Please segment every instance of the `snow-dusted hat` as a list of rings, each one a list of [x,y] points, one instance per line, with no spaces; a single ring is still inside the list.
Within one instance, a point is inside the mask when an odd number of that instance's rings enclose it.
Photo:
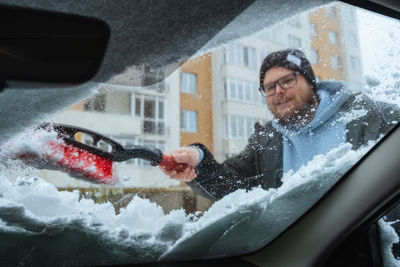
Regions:
[[[274,52],[268,55],[264,60],[260,69],[260,86],[262,86],[264,80],[265,74],[270,68],[277,67],[284,67],[290,69],[294,71],[298,71],[303,74],[307,81],[315,87],[315,76],[312,68],[310,63],[302,51],[295,49],[285,49],[287,50],[282,50]]]

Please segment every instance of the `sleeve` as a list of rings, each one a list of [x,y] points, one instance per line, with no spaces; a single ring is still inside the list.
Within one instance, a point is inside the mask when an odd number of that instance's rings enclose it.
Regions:
[[[204,158],[204,153],[203,149],[200,148],[194,145],[191,145],[187,147],[192,147],[197,149],[200,155],[199,162],[196,164],[200,164]]]
[[[217,200],[230,193],[239,189],[249,189],[260,184],[260,175],[257,175],[256,166],[256,152],[253,139],[249,138],[249,143],[241,153],[233,157],[226,160],[222,163],[218,163],[214,158],[211,152],[203,145],[199,143],[192,144],[191,146],[195,146],[204,152],[204,158],[196,167],[197,177],[191,182],[185,183],[189,186],[198,194],[208,199]]]
[[[396,105],[383,102],[375,101],[369,99],[370,103],[373,108],[374,112],[371,113],[371,117],[366,125],[366,132],[369,140],[374,140],[378,139],[381,135],[385,135],[400,121],[400,116],[399,107]]]
[[[398,106],[396,105],[386,103],[382,102],[377,102],[376,105],[379,112],[381,116],[382,120],[381,133],[385,134],[397,124],[399,123],[400,119],[400,111]]]
[[[390,104],[383,102],[375,101],[364,95],[362,95],[356,100],[350,102],[349,107],[362,108],[368,111],[366,115],[350,122],[348,126],[349,131],[348,136],[348,141],[353,144],[353,149],[357,149],[366,144],[371,140],[377,140],[380,136],[385,135],[397,124],[400,119],[400,113],[397,105]]]

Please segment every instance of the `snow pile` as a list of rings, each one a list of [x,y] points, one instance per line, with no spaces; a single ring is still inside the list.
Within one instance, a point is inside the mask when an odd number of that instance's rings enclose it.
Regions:
[[[5,243],[0,252],[5,262],[13,263],[20,258],[12,258],[10,252],[13,248],[13,240],[20,240],[18,247],[21,252],[29,252],[38,242],[42,244],[20,263],[38,264],[53,265],[66,260],[66,255],[70,255],[69,264],[103,264],[152,261],[159,259],[174,259],[208,257],[223,255],[241,254],[256,250],[264,246],[292,223],[310,207],[352,166],[361,158],[372,144],[358,151],[351,150],[351,144],[343,144],[324,156],[319,155],[296,173],[288,173],[284,175],[282,188],[267,190],[256,188],[247,193],[242,189],[228,195],[216,203],[199,218],[195,214],[185,215],[184,210],[175,210],[165,215],[161,207],[145,199],[134,197],[127,207],[122,209],[117,216],[111,203],[97,204],[87,199],[79,199],[79,192],[60,192],[52,185],[39,178],[18,178],[13,184],[0,174],[0,237]],[[45,245],[49,237],[59,246],[65,243],[63,250],[54,253],[51,243]],[[85,243],[84,254],[82,250]]]
[[[326,155],[317,155],[314,159],[294,173],[285,173],[283,179],[283,185],[278,189],[263,190],[255,187],[249,194],[242,190],[235,191],[214,204],[199,220],[186,226],[185,235],[170,249],[163,255],[161,259],[169,259],[209,257],[244,254],[262,248],[297,219],[307,210],[361,158],[370,148],[371,148],[372,143],[358,151],[351,150],[351,144],[343,144],[331,151]]]
[[[380,219],[378,222],[380,234],[381,244],[382,257],[383,261],[385,267],[391,267],[400,266],[400,260],[395,259],[395,258],[392,251],[392,245],[399,242],[399,238],[396,232],[393,227],[392,227],[390,222],[386,222],[384,219]]]
[[[91,227],[97,225],[96,216],[107,216],[115,214],[112,204],[99,205],[95,205],[93,201],[84,199],[79,200],[79,191],[69,192],[60,192],[52,185],[39,178],[17,178],[15,183],[13,184],[3,177],[0,178],[0,191],[1,195],[0,202],[0,217],[2,221],[10,226],[16,226],[15,230],[20,230],[25,232],[46,234],[61,231],[67,226],[73,222],[78,222],[87,227]],[[15,210],[12,215],[6,211]],[[83,217],[92,219],[83,221]],[[88,216],[89,213],[94,216]]]
[[[183,225],[189,221],[183,210],[176,210],[165,216],[161,207],[147,200],[135,197],[126,208],[121,210],[120,214],[116,215],[114,208],[110,203],[96,204],[93,200],[79,199],[79,192],[60,192],[53,185],[38,178],[18,178],[15,183],[9,182],[4,176],[0,176],[0,235],[5,244],[15,237],[9,233],[17,233],[28,239],[33,236],[39,242],[49,237],[62,243],[70,231],[74,231],[77,236],[69,245],[73,247],[74,242],[91,243],[94,235],[95,243],[101,247],[91,251],[75,251],[69,257],[75,257],[75,261],[82,262],[83,258],[87,259],[94,258],[89,264],[112,263],[106,261],[109,253],[119,254],[126,248],[129,252],[126,257],[122,257],[116,262],[141,262],[157,259],[170,243],[180,238]],[[62,261],[67,253],[60,251],[52,255],[48,255],[49,247],[45,247],[42,251],[38,250],[32,257],[26,259],[26,263],[38,260],[34,257],[48,257],[44,263],[50,265]],[[12,248],[4,245],[0,251],[2,258],[6,259]],[[19,246],[21,250],[29,250],[31,245],[27,242],[21,242]],[[61,255],[65,256],[61,259],[56,259]]]

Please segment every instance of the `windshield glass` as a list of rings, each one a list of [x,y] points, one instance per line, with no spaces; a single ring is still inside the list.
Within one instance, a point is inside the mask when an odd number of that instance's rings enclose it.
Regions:
[[[100,85],[95,95],[47,117],[44,121],[78,127],[91,131],[80,130],[67,137],[93,151],[101,150],[104,157],[112,155],[125,156],[119,161],[103,161],[89,154],[82,155],[79,149],[67,153],[65,144],[74,145],[57,135],[57,129],[37,131],[29,129],[2,147],[0,181],[0,237],[8,244],[6,249],[17,248],[18,253],[4,256],[5,261],[22,264],[51,265],[62,263],[66,265],[85,265],[207,258],[250,253],[264,247],[308,210],[365,154],[398,123],[400,96],[400,64],[399,59],[400,23],[338,2],[300,13],[251,35],[238,39],[186,61],[167,78],[142,64],[131,68]],[[163,167],[158,167],[141,152],[133,153],[140,147],[165,154]],[[106,139],[99,139],[90,132],[95,132],[115,141],[131,152],[122,152]],[[168,169],[167,159],[184,164],[183,170]],[[138,79],[147,85],[162,78],[162,82],[146,87],[137,86]]]

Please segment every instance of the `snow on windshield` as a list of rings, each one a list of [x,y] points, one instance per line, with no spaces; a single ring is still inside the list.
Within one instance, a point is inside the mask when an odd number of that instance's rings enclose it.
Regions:
[[[343,144],[324,155],[319,155],[296,173],[284,175],[284,184],[278,189],[264,190],[256,187],[248,193],[244,190],[233,192],[214,204],[210,209],[200,216],[194,214],[186,215],[183,209],[164,214],[162,208],[154,203],[136,196],[118,215],[110,203],[96,204],[93,200],[80,198],[78,191],[70,192],[61,192],[53,185],[37,177],[18,177],[15,182],[11,182],[2,174],[0,178],[0,224],[2,240],[5,244],[15,237],[33,239],[35,244],[50,238],[61,241],[72,231],[71,245],[78,241],[86,243],[93,240],[102,245],[96,249],[90,249],[82,256],[77,255],[74,261],[92,264],[107,262],[111,253],[114,262],[143,262],[164,259],[192,258],[239,254],[256,250],[264,246],[310,207],[350,168],[369,150],[373,143],[357,151],[352,150],[350,144]],[[52,255],[46,254],[46,259],[40,259],[44,263],[55,263],[60,254],[56,252]],[[30,250],[31,242],[19,243],[21,250]],[[37,260],[28,256],[26,259],[21,258],[21,263]],[[46,252],[49,248],[44,245],[39,248]]]

